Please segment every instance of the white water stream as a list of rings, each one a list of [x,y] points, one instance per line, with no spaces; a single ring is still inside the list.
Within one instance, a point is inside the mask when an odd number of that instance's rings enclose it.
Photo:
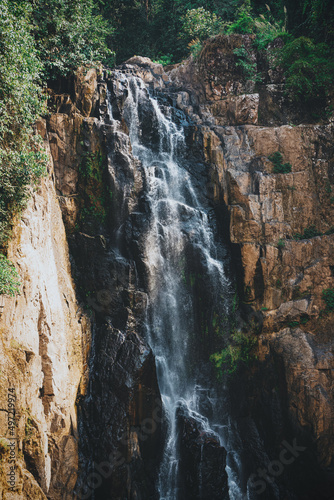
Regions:
[[[148,340],[156,358],[158,381],[168,421],[168,429],[158,487],[161,500],[178,500],[178,475],[179,461],[177,441],[176,411],[181,405],[189,416],[199,421],[204,432],[218,434],[211,429],[208,419],[200,414],[199,395],[203,388],[199,384],[192,366],[192,352],[194,330],[194,301],[186,282],[187,248],[191,247],[205,269],[212,288],[221,299],[221,313],[227,316],[229,301],[224,299],[230,292],[230,285],[224,271],[224,265],[218,255],[213,233],[208,216],[208,209],[201,206],[190,175],[183,165],[183,160],[186,149],[184,130],[164,114],[157,101],[149,95],[145,85],[138,77],[121,75],[122,81],[127,80],[128,95],[125,102],[123,115],[128,127],[133,154],[141,161],[145,172],[146,192],[150,213],[150,222],[145,245],[145,262],[147,266],[149,281]],[[151,115],[159,134],[159,143],[151,146],[143,140],[141,107],[144,103],[151,109]],[[237,499],[239,491],[234,481],[232,472],[228,468],[230,497]]]

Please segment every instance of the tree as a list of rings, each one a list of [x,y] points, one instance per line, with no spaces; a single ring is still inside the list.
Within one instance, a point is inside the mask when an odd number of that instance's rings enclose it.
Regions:
[[[92,66],[110,56],[112,51],[107,47],[106,38],[111,35],[113,30],[111,24],[98,15],[94,14],[94,0],[34,0],[34,7],[32,15],[33,32],[40,57],[43,62],[45,78],[54,79],[60,76],[65,76],[74,71],[80,66]]]
[[[30,33],[30,26],[28,21],[30,10],[21,8],[18,4],[13,6],[9,0],[3,0],[0,11],[0,64],[2,69],[0,77],[0,246],[4,244],[9,237],[12,218],[24,207],[28,193],[28,186],[39,178],[45,172],[46,164],[46,156],[37,136],[33,132],[33,124],[44,109],[42,94],[41,77],[42,65],[39,61],[33,38]]]

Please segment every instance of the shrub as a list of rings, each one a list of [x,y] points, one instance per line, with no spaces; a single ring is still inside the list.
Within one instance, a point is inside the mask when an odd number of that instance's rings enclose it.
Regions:
[[[289,163],[284,163],[283,165],[283,155],[278,151],[269,156],[268,159],[273,163],[274,167],[273,172],[276,173],[287,173],[291,172],[292,168],[291,164]]]
[[[197,39],[201,41],[209,37],[217,34],[221,31],[222,25],[221,21],[216,14],[206,10],[202,7],[197,8],[188,10],[183,20],[183,36],[190,38]]]
[[[202,41],[201,43],[199,39],[194,39],[188,44],[188,48],[195,59],[198,57],[202,49]]]
[[[286,79],[286,87],[291,100],[304,103],[312,101],[319,104],[323,104],[327,94],[333,82],[333,76],[334,62],[333,55],[329,47],[325,44],[314,44],[313,41],[305,37],[300,37],[288,43],[287,43],[278,56],[277,63],[281,65],[285,71]]]
[[[334,309],[334,289],[332,288],[327,288],[329,289],[324,289],[322,292],[322,297],[326,304],[326,310],[329,311],[333,311]]]
[[[280,238],[277,244],[277,248],[281,249],[285,247],[285,240],[284,240]]]
[[[230,344],[223,350],[210,356],[210,360],[216,368],[219,378],[223,373],[228,374],[232,374],[236,372],[239,367],[243,364],[247,366],[255,357],[252,352],[257,342],[257,338],[253,336],[248,336],[238,331],[231,336],[232,344]]]
[[[173,64],[173,55],[171,54],[168,54],[164,55],[160,55],[158,59],[153,61],[154,62],[158,64],[163,64],[161,65],[165,66]]]
[[[47,158],[40,139],[33,134],[33,125],[38,117],[46,109],[43,103],[40,76],[42,67],[39,61],[33,38],[29,32],[30,27],[27,18],[29,9],[15,16],[15,9],[12,3],[7,0],[3,0],[0,11],[0,64],[2,69],[0,83],[0,177],[1,181],[0,198],[0,246],[4,245],[10,234],[13,219],[24,207],[28,197],[28,187],[31,183],[35,183],[46,171]]]
[[[246,0],[240,7],[237,12],[236,20],[230,24],[227,30],[227,34],[232,33],[249,34],[254,33],[255,29],[255,21],[251,14],[252,10],[251,7],[250,0]]]
[[[321,233],[317,231],[315,225],[310,225],[309,227],[305,228],[304,233],[304,239],[307,239],[315,237],[321,235]]]
[[[15,296],[15,294],[19,293],[20,282],[19,275],[13,263],[12,263],[4,256],[0,254],[0,294]]]
[[[314,224],[313,224],[304,229],[304,230],[303,234],[297,233],[294,234],[293,237],[296,240],[309,239],[323,234],[317,230]]]
[[[257,67],[256,62],[252,62],[250,55],[246,48],[243,46],[239,48],[236,48],[233,52],[236,57],[236,66],[241,68],[244,75],[246,79],[255,81],[257,82],[261,80],[261,77],[257,73]]]
[[[83,0],[79,1],[69,0],[35,0],[32,18],[34,34],[39,52],[44,65],[45,78],[55,79],[59,76],[65,76],[74,71],[80,66],[87,66],[91,67],[104,60],[114,56],[113,52],[107,47],[106,38],[114,33],[109,23],[100,16],[94,14],[94,0]]]
[[[269,44],[279,37],[287,40],[288,36],[286,31],[287,13],[284,7],[285,19],[280,21],[275,20],[268,5],[267,6],[268,14],[267,12],[267,17],[262,14],[258,17],[253,17],[250,0],[246,0],[238,10],[235,22],[230,23],[227,29],[227,33],[253,34],[257,35],[254,41],[254,45],[259,51],[267,48]]]

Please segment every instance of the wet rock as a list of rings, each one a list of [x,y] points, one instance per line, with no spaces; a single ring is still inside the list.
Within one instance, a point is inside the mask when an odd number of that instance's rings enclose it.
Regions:
[[[180,456],[179,472],[180,476],[180,489],[182,498],[204,500],[215,499],[220,500],[229,499],[227,480],[226,465],[226,451],[220,444],[217,436],[205,430],[202,423],[189,415],[182,407],[177,410],[177,425],[179,426]]]

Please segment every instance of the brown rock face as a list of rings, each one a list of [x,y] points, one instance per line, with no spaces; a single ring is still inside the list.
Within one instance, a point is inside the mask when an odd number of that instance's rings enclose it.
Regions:
[[[259,351],[259,362],[248,383],[244,380],[235,390],[234,416],[237,420],[247,412],[250,424],[240,424],[239,430],[245,441],[245,450],[253,432],[266,441],[269,433],[292,432],[308,442],[308,464],[313,464],[315,478],[317,468],[332,467],[334,452],[332,374],[334,369],[333,350],[333,313],[326,311],[322,291],[334,288],[333,222],[334,218],[333,124],[309,125],[308,110],[292,109],[284,99],[282,74],[267,69],[264,84],[257,88],[246,82],[236,65],[234,50],[243,44],[252,60],[251,39],[241,36],[225,37],[221,36],[206,42],[198,60],[191,60],[171,70],[169,74],[177,95],[176,104],[187,113],[196,124],[196,141],[200,137],[208,169],[207,195],[215,202],[217,213],[226,207],[229,212],[229,232],[239,276],[240,290],[244,301],[263,317],[263,327]],[[284,163],[291,163],[291,173],[276,173],[269,156],[278,151],[282,154]],[[304,492],[305,498],[325,498],[328,476],[315,491]],[[272,457],[278,454],[280,444],[278,440],[275,444],[267,442],[267,451],[272,446]],[[280,391],[279,400],[267,395],[275,389],[269,384],[278,384]],[[267,65],[259,56],[253,60],[262,71]],[[266,498],[276,498],[279,489],[273,488]],[[256,456],[254,441],[249,447],[249,454]],[[278,403],[282,417],[272,415]],[[261,416],[261,405],[272,409]],[[260,450],[258,465],[265,463]],[[240,389],[243,382],[248,386],[249,392]],[[280,418],[281,431],[274,429]],[[299,123],[293,127],[286,123]]]
[[[137,213],[144,181],[140,165],[132,156],[126,124],[120,119],[116,127],[108,122],[106,101],[107,83],[100,72],[80,70],[70,95],[53,95],[54,113],[38,127],[49,148],[54,168],[33,195],[9,246],[9,257],[18,268],[23,284],[21,296],[4,299],[4,311],[0,319],[1,338],[0,457],[5,465],[11,453],[7,433],[8,387],[16,388],[17,436],[16,499],[61,499],[94,493],[96,499],[154,499],[158,495],[154,487],[161,450],[163,422],[153,354],[141,336],[146,300],[144,274],[134,263],[140,262],[142,229],[146,222]],[[234,50],[244,45],[253,64],[264,65],[251,47],[251,37],[235,35],[207,41],[198,60],[191,59],[165,73],[162,67],[143,57],[127,61],[122,69],[141,75],[150,88],[163,91],[191,120],[187,139],[207,165],[206,194],[228,230],[239,281],[240,298],[264,321],[259,341],[258,360],[250,371],[241,372],[231,391],[231,411],[244,465],[240,474],[244,491],[249,486],[252,500],[279,498],[293,490],[297,499],[316,500],[331,498],[333,489],[327,487],[334,454],[333,405],[333,313],[324,310],[323,289],[334,289],[333,216],[333,124],[312,125],[300,122],[309,114],[291,109],[284,99],[281,74],[268,69],[265,83],[259,88],[245,78],[237,64]],[[202,443],[199,429],[189,420],[184,423],[184,454],[195,469],[204,444],[208,486],[217,455],[222,464],[225,451],[207,435]],[[255,495],[249,479],[260,468],[270,469],[287,441],[289,447],[295,440],[306,452],[268,486],[264,497]],[[268,157],[278,150],[291,165],[290,173],[277,174]],[[11,498],[6,466],[0,468],[0,491],[3,498]],[[115,119],[120,118],[125,89],[120,85],[115,91]],[[66,227],[71,257],[71,265],[61,213]],[[226,478],[222,470],[220,491],[226,487]],[[200,484],[191,483],[197,496]]]
[[[318,455],[321,465],[325,467],[330,467],[333,459],[333,409],[331,395],[333,384],[333,350],[331,342],[325,343],[319,342],[315,334],[306,333],[299,328],[293,329],[286,328],[274,336],[270,345],[274,355],[282,359],[287,387],[288,410],[295,428],[301,428],[306,433],[314,436]]]
[[[161,402],[152,352],[137,332],[141,329],[146,301],[146,294],[139,291],[133,259],[127,257],[114,257],[114,226],[135,209],[142,183],[141,174],[133,169],[128,137],[123,133],[124,124],[116,132],[100,118],[106,118],[106,84],[96,72],[80,70],[69,95],[53,95],[52,104],[56,112],[38,126],[50,155],[50,172],[32,198],[19,223],[9,247],[8,256],[16,265],[23,283],[21,296],[2,300],[4,307],[0,321],[2,348],[0,354],[1,374],[0,450],[0,490],[2,498],[40,499],[81,498],[88,493],[96,498],[123,498],[130,493],[136,499],[141,490],[147,499],[154,495],[154,482],[160,454],[162,425]],[[15,388],[17,428],[15,489],[12,495],[7,478],[11,450],[7,422],[8,388]],[[97,468],[99,472],[99,485],[93,482]],[[76,283],[76,289],[72,280],[73,273]]]
[[[90,329],[89,322],[78,304],[71,275],[67,242],[60,209],[52,181],[53,170],[51,162],[49,177],[42,180],[40,187],[33,195],[16,228],[9,247],[8,257],[15,263],[22,281],[21,294],[15,298],[4,298],[4,307],[0,322],[2,347],[0,355],[1,369],[1,437],[9,439],[7,412],[9,389],[15,389],[15,403],[16,415],[15,444],[16,464],[14,493],[10,493],[10,485],[6,476],[9,471],[10,448],[6,445],[3,451],[0,483],[3,498],[18,498],[22,499],[69,498],[76,482],[78,469],[78,439],[75,403],[80,382],[84,385],[87,374],[87,348],[90,344]],[[44,123],[44,136],[47,140]],[[42,121],[38,126],[43,129]]]
[[[237,130],[231,127],[214,129],[213,138],[207,139],[209,132],[205,130],[206,143],[212,151],[207,155],[214,170],[210,178],[220,180],[216,190],[216,200],[223,199],[229,208],[231,242],[240,246],[244,278],[244,292],[246,300],[258,308],[265,307],[265,326],[268,330],[277,329],[285,318],[291,320],[292,316],[285,313],[284,304],[302,298],[308,301],[307,308],[295,313],[295,319],[300,319],[301,314],[306,314],[310,317],[317,317],[323,307],[322,290],[333,287],[332,267],[334,263],[332,234],[294,241],[295,237],[313,228],[321,234],[331,231],[334,207],[331,201],[332,177],[330,138],[332,134],[332,126],[320,127],[305,126],[273,128],[247,127]],[[267,157],[275,151],[281,151],[284,157],[292,166],[292,172],[284,174],[272,173],[273,166]],[[322,164],[320,177],[318,168]]]

